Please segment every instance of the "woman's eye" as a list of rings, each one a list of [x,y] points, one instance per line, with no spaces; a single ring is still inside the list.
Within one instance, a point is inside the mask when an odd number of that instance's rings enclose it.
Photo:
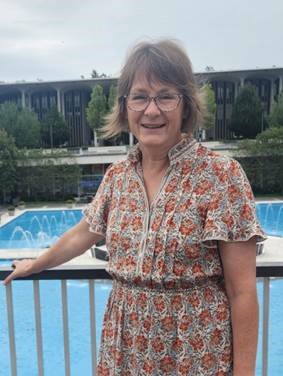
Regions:
[[[141,95],[133,95],[131,98],[131,100],[138,101],[147,101],[147,96]]]
[[[165,94],[158,97],[160,98],[158,99],[163,100],[174,100],[175,98],[175,96],[174,95],[166,94]]]

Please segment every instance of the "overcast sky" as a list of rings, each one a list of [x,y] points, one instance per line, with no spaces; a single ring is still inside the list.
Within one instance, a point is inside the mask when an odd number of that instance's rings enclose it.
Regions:
[[[283,28],[282,24],[283,0],[119,0],[0,0],[0,81],[13,82],[19,80],[34,81],[38,79],[47,80],[79,79],[82,75],[89,78],[93,68],[114,77],[118,76],[127,51],[136,42],[144,39],[166,37],[177,39],[184,45],[193,63],[194,71],[204,71],[206,66],[213,66],[215,70],[245,69],[277,66],[283,68]]]

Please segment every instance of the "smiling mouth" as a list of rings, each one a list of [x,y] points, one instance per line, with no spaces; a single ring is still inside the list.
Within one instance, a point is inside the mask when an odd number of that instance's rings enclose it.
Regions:
[[[165,124],[157,125],[153,125],[147,124],[149,125],[143,124],[142,123],[142,127],[149,129],[157,129],[161,128],[165,126]]]

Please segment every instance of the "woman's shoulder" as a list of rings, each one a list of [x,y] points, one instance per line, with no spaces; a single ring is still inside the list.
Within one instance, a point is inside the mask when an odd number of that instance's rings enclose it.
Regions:
[[[243,169],[238,161],[232,157],[228,155],[221,154],[218,152],[210,149],[200,144],[198,147],[197,151],[195,167],[194,171],[198,175],[200,179],[210,179],[211,181],[215,180],[217,183],[220,179],[221,182],[228,181],[234,178],[242,178],[245,174]]]
[[[127,170],[128,164],[126,160],[122,160],[122,161],[115,162],[108,167],[106,171],[106,174],[109,176],[115,176],[125,172]]]
[[[201,162],[206,161],[208,165],[209,166],[213,166],[216,164],[220,167],[224,168],[225,169],[229,169],[231,165],[235,165],[239,166],[239,162],[235,159],[232,157],[228,155],[222,154],[219,152],[211,149],[203,145],[199,144],[198,148],[197,149],[197,160],[201,160]]]

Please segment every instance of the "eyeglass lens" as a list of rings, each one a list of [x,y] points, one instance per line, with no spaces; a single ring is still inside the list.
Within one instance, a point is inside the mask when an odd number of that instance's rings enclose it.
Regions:
[[[172,111],[178,106],[181,96],[177,94],[165,94],[159,95],[155,97],[151,97],[146,95],[139,95],[133,94],[127,96],[127,103],[129,108],[135,111],[141,111],[145,110],[151,101],[153,100],[160,110],[165,111]]]

